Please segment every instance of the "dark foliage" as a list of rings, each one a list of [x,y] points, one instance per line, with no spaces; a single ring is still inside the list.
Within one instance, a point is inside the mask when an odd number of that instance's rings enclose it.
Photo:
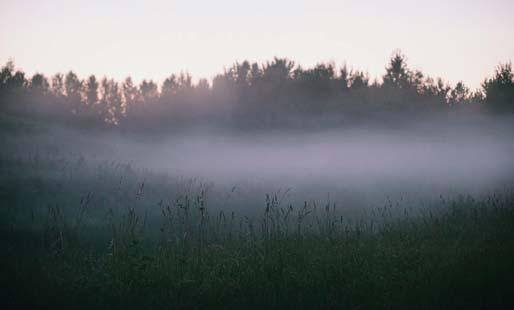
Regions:
[[[472,92],[461,82],[451,87],[441,79],[432,79],[421,72],[409,69],[404,55],[398,51],[391,57],[381,82],[371,81],[365,72],[349,69],[346,65],[338,70],[333,64],[321,63],[312,68],[304,69],[288,59],[276,58],[264,64],[244,62],[235,64],[214,78],[211,85],[204,78],[194,84],[189,74],[172,75],[164,80],[160,87],[152,80],[144,80],[137,86],[129,76],[122,83],[106,78],[98,80],[94,75],[82,81],[72,70],[65,75],[57,74],[50,79],[39,73],[28,79],[23,71],[16,70],[11,60],[0,71],[0,106],[2,113],[28,116],[60,123],[99,128],[115,126],[131,130],[157,130],[189,126],[203,126],[216,125],[246,128],[279,127],[299,128],[313,126],[317,127],[338,126],[353,122],[385,120],[400,115],[412,119],[423,116],[465,110],[479,110],[486,106],[487,110],[505,113],[514,111],[514,78],[510,63],[500,65],[492,78],[484,80],[481,91]]]

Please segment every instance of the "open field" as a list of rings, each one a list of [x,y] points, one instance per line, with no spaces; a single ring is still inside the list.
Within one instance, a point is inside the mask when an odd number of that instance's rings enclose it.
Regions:
[[[506,309],[514,306],[514,238],[514,192],[511,186],[490,188],[468,194],[428,192],[416,199],[395,195],[380,201],[378,193],[373,199],[363,200],[346,192],[331,196],[324,192],[322,185],[309,191],[309,183],[292,188],[265,186],[266,177],[262,183],[217,184],[199,179],[190,179],[128,164],[80,155],[80,151],[63,151],[53,144],[20,137],[7,142],[12,152],[3,152],[0,169],[2,240],[2,303],[9,308],[106,308],[239,309],[243,308],[302,309],[322,308],[331,309],[408,309],[417,308]],[[475,166],[475,172],[491,169]],[[374,190],[371,183],[362,192]],[[317,199],[307,198],[317,192]]]

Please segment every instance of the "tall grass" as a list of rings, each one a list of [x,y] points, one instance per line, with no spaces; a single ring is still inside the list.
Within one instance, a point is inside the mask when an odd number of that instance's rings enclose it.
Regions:
[[[16,168],[26,170],[17,177],[12,175],[2,180],[5,202],[2,212],[2,303],[8,308],[89,308],[258,309],[408,309],[417,308],[506,309],[514,307],[514,207],[514,192],[509,190],[478,199],[466,196],[450,198],[440,197],[438,202],[422,208],[411,208],[389,201],[360,215],[346,212],[328,199],[323,203],[308,201],[298,205],[288,203],[284,197],[288,191],[265,195],[262,199],[260,211],[254,216],[209,205],[209,185],[191,181],[179,191],[168,193],[135,179],[132,167],[110,163],[92,173],[83,169],[81,164],[61,163],[62,173],[54,178],[38,173],[42,163],[30,167],[23,161]],[[171,182],[159,179],[160,186],[166,187]],[[145,175],[153,181],[160,177]],[[120,175],[106,171],[124,171]]]

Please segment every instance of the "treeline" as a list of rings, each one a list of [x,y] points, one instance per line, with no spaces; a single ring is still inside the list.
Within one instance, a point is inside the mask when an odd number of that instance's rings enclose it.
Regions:
[[[16,70],[13,61],[8,62],[0,71],[0,109],[2,113],[40,118],[55,122],[88,127],[117,127],[136,130],[161,129],[187,126],[218,125],[255,128],[268,127],[335,126],[351,122],[377,120],[400,115],[413,117],[441,112],[476,110],[503,113],[514,112],[514,79],[511,63],[500,64],[491,78],[485,79],[480,90],[472,91],[461,82],[452,87],[441,79],[434,79],[408,67],[404,55],[397,51],[391,58],[381,81],[371,80],[365,72],[325,63],[306,69],[287,59],[276,58],[263,64],[244,62],[236,63],[214,78],[211,83],[204,78],[193,84],[191,75],[183,73],[166,78],[161,85],[151,80],[144,80],[137,86],[130,77],[121,82],[106,78],[99,79],[94,75],[82,80],[72,70],[64,75],[59,73],[49,78],[39,73],[29,77],[22,71]]]

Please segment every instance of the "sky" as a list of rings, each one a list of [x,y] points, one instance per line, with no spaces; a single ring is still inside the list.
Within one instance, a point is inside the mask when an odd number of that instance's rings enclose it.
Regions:
[[[472,88],[477,88],[486,76],[491,76],[498,63],[514,60],[514,0],[455,0],[451,1],[435,0],[420,1],[404,0],[385,1],[321,0],[312,1],[294,0],[264,0],[254,1],[232,0],[201,1],[197,0],[171,1],[91,0],[87,1],[65,0],[32,1],[28,0],[0,0],[0,64],[13,59],[17,67],[30,74],[41,72],[48,75],[72,70],[84,78],[90,74],[112,77],[120,80],[130,75],[137,81],[148,79],[161,81],[172,73],[189,72],[196,78],[211,78],[235,62],[244,60],[264,62],[276,56],[290,58],[303,67],[309,67],[321,62],[332,62],[339,66],[345,63],[354,68],[367,71],[371,78],[382,76],[388,60],[394,51],[400,49],[407,57],[409,67],[420,70],[433,77],[442,77],[451,83],[463,81]]]

